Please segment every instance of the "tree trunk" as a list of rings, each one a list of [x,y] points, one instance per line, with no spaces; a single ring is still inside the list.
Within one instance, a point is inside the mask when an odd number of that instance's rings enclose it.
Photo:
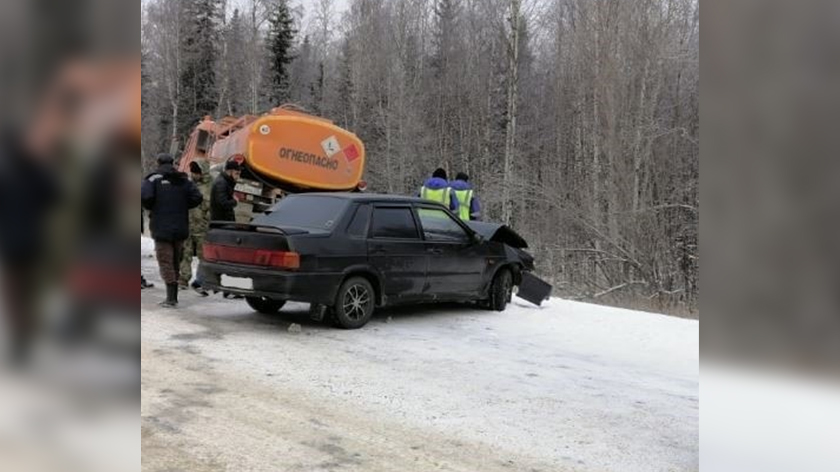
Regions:
[[[508,52],[507,123],[504,162],[502,208],[502,219],[505,224],[510,224],[512,215],[511,188],[514,179],[513,172],[513,163],[516,152],[516,140],[518,105],[519,58],[520,20],[521,0],[511,0],[510,7],[509,25],[511,29],[508,44]]]

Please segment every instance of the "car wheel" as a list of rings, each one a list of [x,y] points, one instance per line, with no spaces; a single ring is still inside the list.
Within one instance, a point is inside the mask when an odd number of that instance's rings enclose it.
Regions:
[[[246,297],[246,301],[250,307],[259,313],[264,314],[277,314],[286,303],[284,300],[279,300],[262,297]]]
[[[333,312],[333,318],[335,326],[345,329],[358,329],[365,325],[371,318],[374,310],[375,302],[375,293],[373,288],[369,281],[361,277],[353,277],[343,283],[338,292]]]
[[[512,272],[508,269],[501,269],[494,279],[490,289],[489,308],[494,311],[500,312],[505,310],[507,305],[512,300],[513,280]]]

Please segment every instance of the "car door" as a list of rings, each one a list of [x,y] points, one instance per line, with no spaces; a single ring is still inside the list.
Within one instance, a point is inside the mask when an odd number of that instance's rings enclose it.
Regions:
[[[427,292],[438,298],[459,298],[475,296],[481,290],[483,274],[487,263],[482,246],[477,243],[473,235],[469,232],[448,212],[441,208],[432,206],[418,206],[417,213],[429,257],[427,276],[428,283]]]
[[[418,299],[423,297],[426,281],[428,257],[425,244],[421,237],[414,213],[410,205],[374,205],[368,240],[368,261],[381,275],[383,293],[393,301]]]

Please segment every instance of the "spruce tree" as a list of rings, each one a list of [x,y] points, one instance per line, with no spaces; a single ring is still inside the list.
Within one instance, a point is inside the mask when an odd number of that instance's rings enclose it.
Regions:
[[[181,34],[181,50],[182,64],[180,80],[178,131],[182,147],[188,138],[194,126],[206,115],[213,115],[217,112],[219,97],[216,73],[216,63],[219,55],[218,50],[223,11],[222,0],[184,0],[184,23]]]
[[[226,111],[234,116],[249,112],[250,100],[250,86],[251,80],[250,73],[251,69],[248,62],[248,47],[246,37],[246,26],[239,10],[235,9],[227,29],[225,42],[227,50],[226,74],[229,81],[228,88],[228,106]]]
[[[272,106],[282,105],[290,99],[289,65],[294,58],[292,51],[295,34],[297,33],[287,0],[280,0],[269,17],[269,28],[266,42],[269,64],[266,97]]]

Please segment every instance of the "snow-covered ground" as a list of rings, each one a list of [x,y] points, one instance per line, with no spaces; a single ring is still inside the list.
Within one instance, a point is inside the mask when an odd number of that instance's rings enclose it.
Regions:
[[[702,469],[717,472],[733,472],[748,471],[779,472],[797,470],[824,472],[840,470],[840,450],[837,446],[840,435],[840,385],[836,379],[813,378],[806,374],[797,375],[741,366],[709,363],[703,365],[704,412],[702,434]]]
[[[698,469],[699,323],[694,321],[553,299],[540,310],[520,300],[502,314],[451,305],[383,311],[362,331],[342,331],[306,321],[306,306],[292,303],[280,318],[254,314],[243,302],[184,295],[180,311],[160,311],[156,305],[163,295],[159,288],[143,292],[142,311],[143,368],[142,425],[144,469],[237,470],[365,470],[560,471],[564,470],[663,471]],[[143,274],[159,284],[153,259],[143,257]],[[290,322],[303,324],[301,334],[287,331]],[[151,249],[145,240],[140,248],[147,256]]]

